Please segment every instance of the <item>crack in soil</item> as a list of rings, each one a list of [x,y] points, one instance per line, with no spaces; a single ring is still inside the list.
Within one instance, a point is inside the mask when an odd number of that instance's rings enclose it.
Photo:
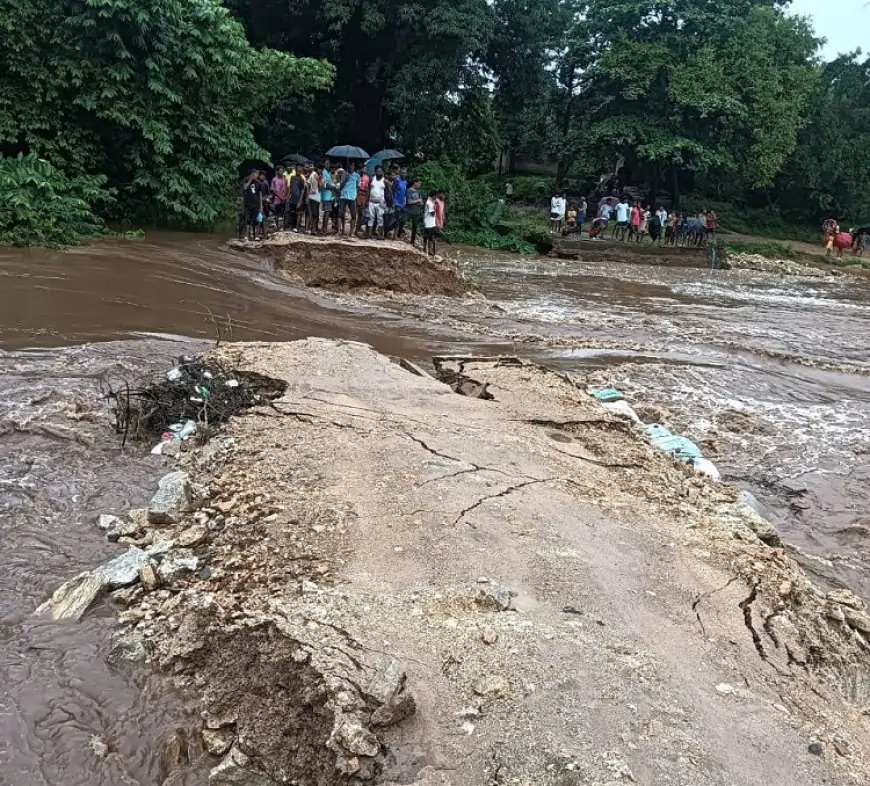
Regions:
[[[749,595],[742,601],[738,605],[743,614],[744,624],[750,632],[755,648],[762,660],[767,661],[768,657],[765,651],[761,637],[753,624],[752,605],[757,598],[760,582],[757,581],[752,587]]]
[[[506,496],[525,487],[536,484],[557,480],[560,478],[545,478],[543,479],[531,479],[511,486],[497,493],[483,496],[475,502],[462,510],[454,521],[453,526],[458,525],[466,515],[488,501]]]
[[[699,594],[696,598],[691,607],[695,614],[703,635],[706,639],[707,635],[706,630],[699,612],[698,607],[701,601],[728,588],[732,584],[740,578],[739,576],[733,576],[727,583],[720,587]]]

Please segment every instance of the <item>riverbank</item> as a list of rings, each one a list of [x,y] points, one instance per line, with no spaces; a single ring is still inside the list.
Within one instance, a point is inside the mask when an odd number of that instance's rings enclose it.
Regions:
[[[866,612],[857,597],[819,592],[782,550],[758,538],[758,518],[736,504],[734,488],[709,483],[654,451],[566,377],[525,363],[466,362],[463,373],[487,385],[495,400],[468,399],[429,377],[415,375],[360,343],[313,339],[289,344],[230,345],[214,353],[225,364],[287,382],[283,396],[234,420],[206,446],[180,453],[177,468],[188,473],[191,505],[168,516],[153,516],[135,541],[144,549],[172,539],[171,570],[157,549],[153,574],[118,594],[126,633],[122,652],[145,654],[201,700],[203,745],[214,753],[211,783],[277,783],[290,776],[305,784],[409,782],[463,786],[503,783],[643,782],[800,784],[866,782],[867,719],[861,713],[867,690]]]

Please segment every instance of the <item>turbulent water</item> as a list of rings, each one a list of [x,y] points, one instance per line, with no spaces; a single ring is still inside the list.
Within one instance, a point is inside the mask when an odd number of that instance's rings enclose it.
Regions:
[[[801,279],[759,273],[659,267],[614,262],[570,263],[459,251],[460,262],[485,296],[460,300],[341,296],[301,290],[250,257],[229,252],[217,238],[158,234],[139,242],[111,242],[64,252],[0,250],[0,536],[0,770],[0,785],[161,784],[168,772],[163,742],[192,722],[181,699],[162,681],[144,671],[118,671],[104,662],[113,623],[108,605],[77,625],[49,624],[29,616],[60,582],[117,552],[92,525],[96,515],[144,504],[160,471],[158,460],[136,446],[122,450],[107,425],[105,391],[170,366],[174,357],[207,339],[287,340],[313,334],[366,340],[383,352],[423,360],[435,352],[510,352],[563,367],[597,384],[616,384],[645,417],[659,419],[697,441],[727,479],[756,494],[796,555],[825,584],[848,586],[870,596],[870,282],[850,276]],[[203,772],[184,765],[169,780],[173,784],[202,782]],[[107,759],[94,755],[92,736],[107,742]]]

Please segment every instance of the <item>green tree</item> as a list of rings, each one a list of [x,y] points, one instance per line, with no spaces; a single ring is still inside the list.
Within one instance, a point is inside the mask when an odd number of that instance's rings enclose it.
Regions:
[[[217,0],[45,0],[40,3],[10,0],[0,7],[0,151],[10,154],[35,153],[72,176],[100,173],[116,196],[117,215],[189,224],[207,223],[222,217],[228,206],[238,165],[244,158],[263,154],[253,138],[253,126],[262,121],[265,112],[287,94],[301,94],[330,85],[331,69],[327,64],[249,46],[241,26]]]
[[[276,154],[301,148],[310,154],[323,151],[336,143],[358,144],[372,151],[384,146],[397,146],[432,156],[433,138],[439,140],[444,118],[451,117],[458,89],[473,81],[493,30],[494,17],[486,0],[303,0],[289,4],[284,0],[227,0],[230,7],[244,25],[251,40],[257,44],[326,60],[335,66],[336,77],[332,91],[319,96],[303,113],[291,104],[282,109],[275,118],[284,124],[287,134],[271,134],[268,141]]]
[[[816,72],[812,58],[818,44],[804,20],[786,16],[774,6],[749,0],[727,0],[713,5],[701,0],[669,0],[663,3],[646,0],[591,0],[566,34],[555,71],[557,96],[548,146],[564,164],[577,161],[589,165],[622,157],[631,180],[648,180],[655,188],[661,176],[668,172],[675,198],[681,173],[714,171],[747,187],[768,187],[793,150]]]
[[[861,63],[858,53],[840,57],[825,65],[809,106],[808,122],[801,133],[796,151],[777,182],[777,192],[785,210],[804,220],[816,220],[833,216],[865,225],[870,224],[870,56]]]

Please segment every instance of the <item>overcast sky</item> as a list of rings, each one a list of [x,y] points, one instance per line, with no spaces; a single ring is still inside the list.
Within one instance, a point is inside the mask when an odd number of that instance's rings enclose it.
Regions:
[[[794,0],[789,7],[790,12],[811,17],[817,35],[828,39],[822,50],[822,55],[825,60],[834,59],[838,54],[851,51],[860,46],[865,55],[870,51],[870,0]]]

